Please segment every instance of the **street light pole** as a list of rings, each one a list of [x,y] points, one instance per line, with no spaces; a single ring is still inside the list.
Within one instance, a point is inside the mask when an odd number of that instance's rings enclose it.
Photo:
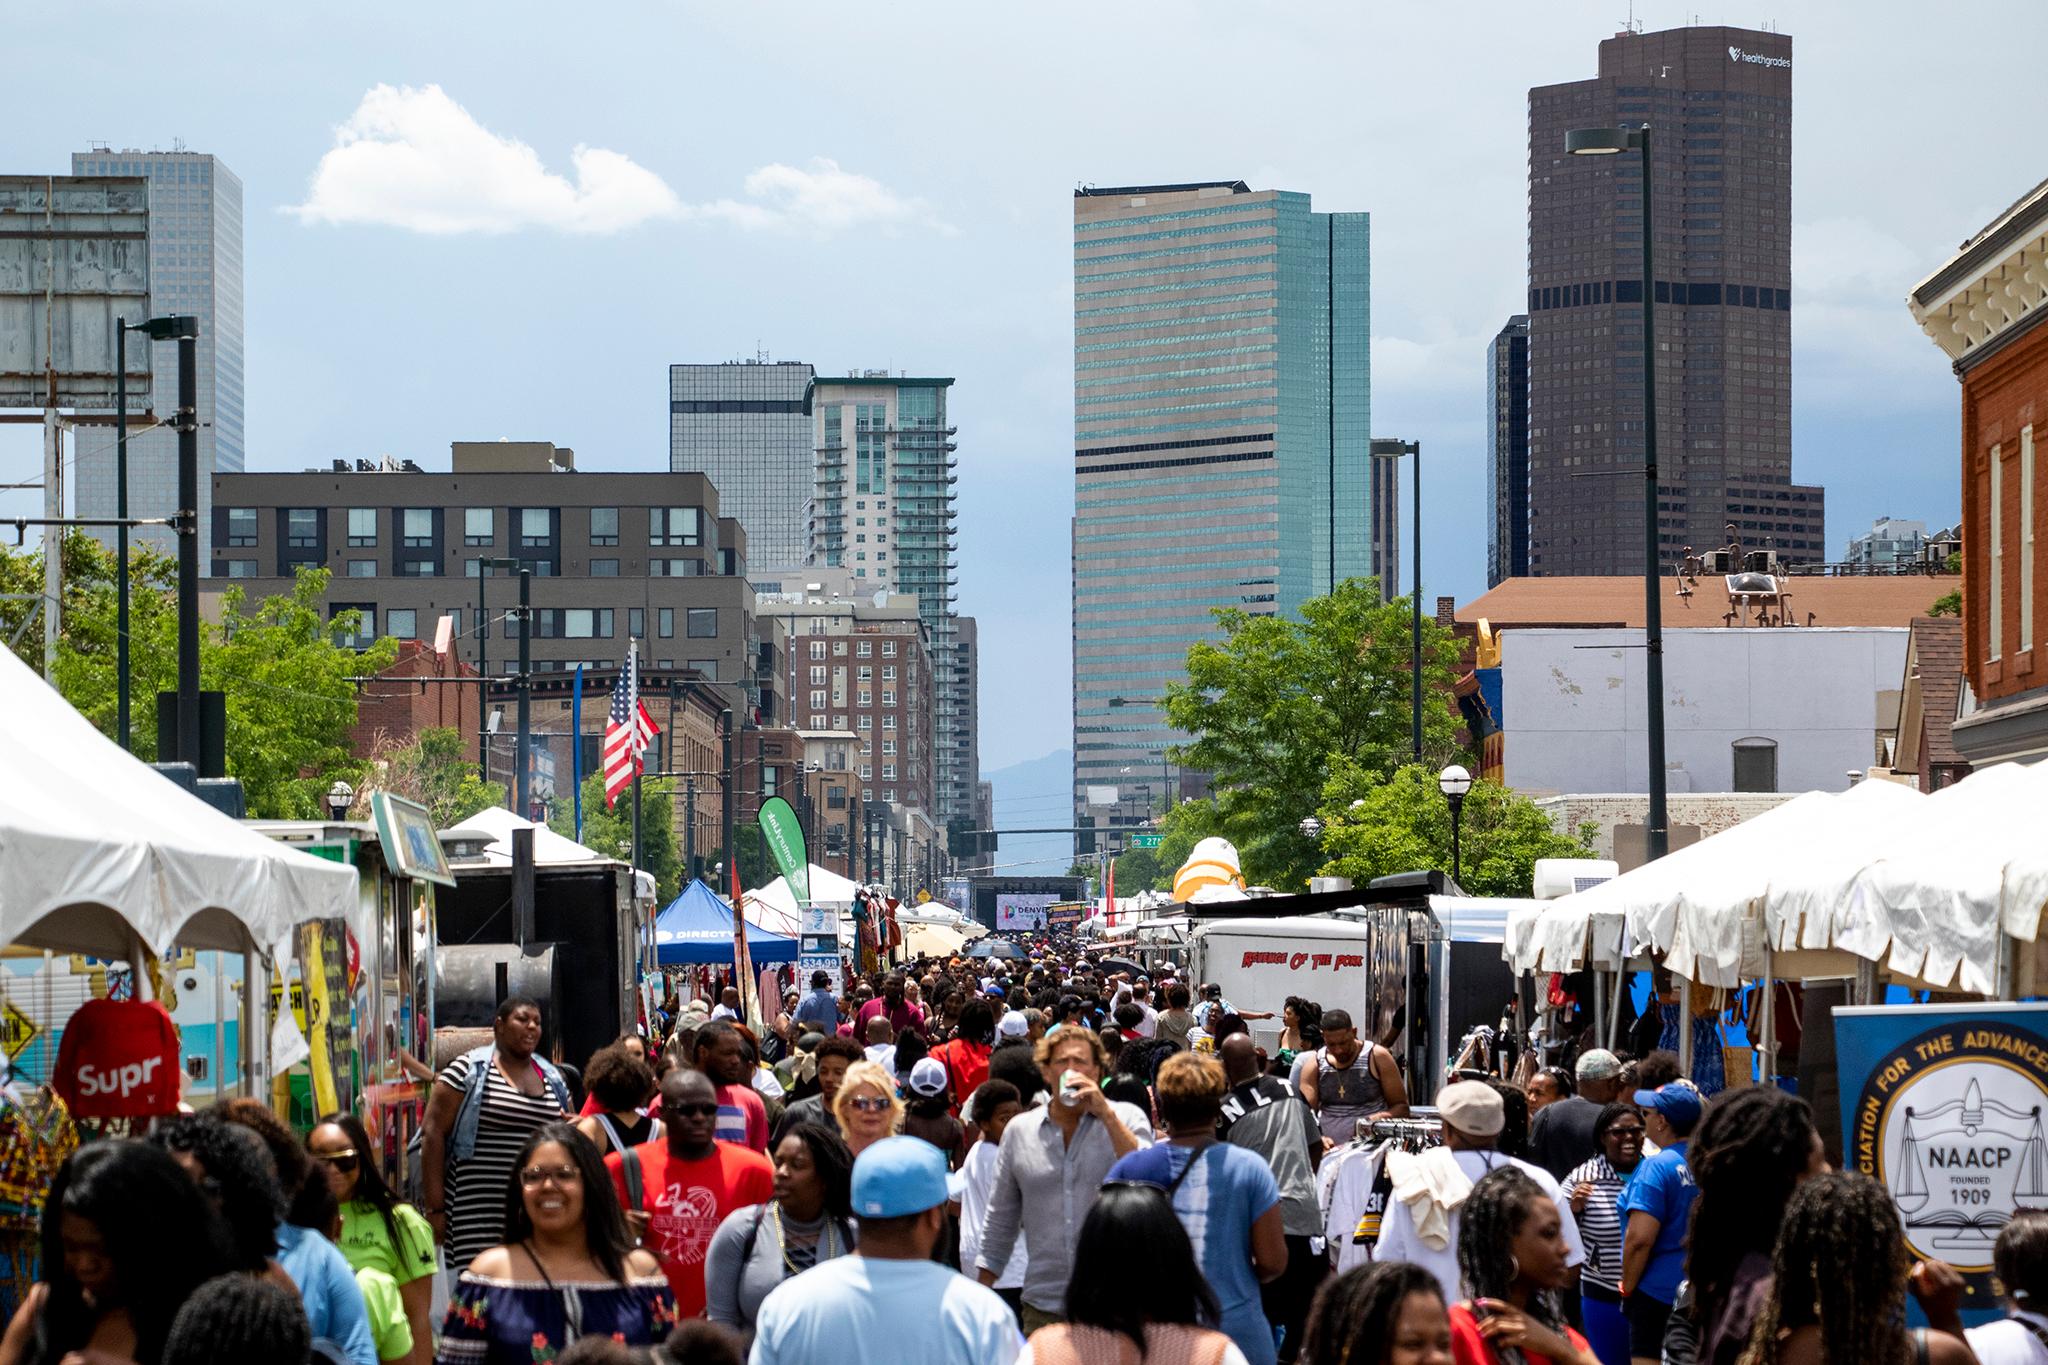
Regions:
[[[1644,559],[1646,687],[1648,693],[1646,715],[1648,773],[1647,858],[1654,861],[1668,852],[1668,822],[1660,579],[1659,476],[1656,438],[1654,225],[1653,204],[1653,144],[1651,127],[1646,121],[1637,128],[1577,129],[1566,134],[1566,152],[1578,155],[1611,155],[1626,150],[1640,150],[1642,169],[1644,460]]]
[[[1463,766],[1454,764],[1443,769],[1439,776],[1438,785],[1447,801],[1452,821],[1451,847],[1453,864],[1452,879],[1455,884],[1461,882],[1461,820],[1462,804],[1472,784],[1471,775]]]
[[[519,615],[521,624],[518,653],[517,704],[517,726],[515,743],[516,785],[518,812],[521,818],[529,818],[531,781],[530,762],[531,719],[530,650],[533,623],[530,605],[531,569],[522,564],[519,570]]]
[[[177,414],[179,548],[178,563],[178,678],[176,700],[178,759],[201,771],[200,706],[198,468],[196,394],[196,346],[199,320],[193,315],[176,315],[167,329],[177,342],[179,388]]]
[[[131,326],[124,320],[117,320],[116,414],[117,436],[116,449],[117,539],[117,739],[123,750],[132,750],[129,621],[130,604],[127,463],[126,335]]]

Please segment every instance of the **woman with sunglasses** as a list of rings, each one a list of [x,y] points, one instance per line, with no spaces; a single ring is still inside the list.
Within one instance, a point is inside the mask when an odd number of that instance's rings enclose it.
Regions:
[[[507,1243],[482,1252],[460,1275],[447,1310],[437,1365],[525,1365],[555,1358],[572,1343],[586,1337],[610,1338],[629,1346],[650,1346],[665,1339],[677,1319],[673,1297],[654,1255],[636,1247],[596,1147],[566,1122],[552,1122],[538,1129],[518,1151],[506,1200]]]
[[[1642,1159],[1645,1130],[1641,1111],[1631,1103],[1619,1101],[1606,1105],[1596,1117],[1593,1133],[1597,1154],[1569,1172],[1564,1182],[1587,1257],[1580,1268],[1580,1288],[1585,1334],[1602,1365],[1626,1365],[1630,1357],[1628,1326],[1620,1291],[1624,1225],[1618,1210],[1618,1197]]]
[[[901,1126],[905,1110],[894,1081],[883,1067],[876,1063],[864,1060],[849,1066],[834,1101],[834,1113],[851,1154],[855,1159],[871,1144],[895,1133]]]
[[[307,1150],[326,1178],[339,1207],[338,1246],[356,1275],[374,1319],[381,1320],[380,1306],[394,1288],[411,1341],[410,1359],[423,1365],[432,1360],[432,1279],[436,1266],[433,1233],[425,1218],[411,1205],[399,1199],[374,1158],[375,1147],[361,1121],[353,1114],[342,1112],[328,1115],[308,1134]],[[385,1350],[385,1334],[379,1333],[380,1356]]]

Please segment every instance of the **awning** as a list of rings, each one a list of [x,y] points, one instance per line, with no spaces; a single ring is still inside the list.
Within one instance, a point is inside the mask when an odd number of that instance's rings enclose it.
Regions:
[[[654,929],[658,962],[664,966],[695,964],[730,964],[735,960],[734,929],[730,908],[705,882],[696,879],[658,915]],[[795,961],[798,955],[796,941],[749,925],[747,940],[749,956],[756,963]]]

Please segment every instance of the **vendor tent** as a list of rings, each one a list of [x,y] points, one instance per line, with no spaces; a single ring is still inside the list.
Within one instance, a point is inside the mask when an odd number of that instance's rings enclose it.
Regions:
[[[904,950],[909,956],[943,958],[958,953],[968,937],[958,929],[936,923],[918,922],[904,926]]]
[[[734,928],[729,906],[701,880],[694,880],[656,917],[655,936],[658,960],[662,966],[732,963],[734,959]],[[797,941],[749,926],[747,941],[749,955],[755,964],[794,961],[797,956]]]
[[[750,924],[760,924],[776,932],[791,935],[802,933],[800,909],[786,879],[779,877],[761,889],[747,892],[743,900],[743,911]],[[810,904],[847,910],[852,906],[859,888],[853,881],[813,863],[808,868]]]
[[[495,866],[510,866],[512,862],[512,837],[515,830],[530,827],[534,832],[534,861],[537,866],[559,867],[580,864],[616,863],[621,861],[580,844],[545,825],[525,819],[501,806],[494,806],[472,814],[459,822],[461,831],[490,837],[483,854]],[[652,905],[657,888],[652,875],[642,870],[635,870],[635,896],[642,904]]]
[[[252,942],[267,953],[284,949],[296,924],[316,918],[344,918],[360,938],[373,932],[374,907],[362,903],[356,870],[279,844],[187,793],[111,741],[9,651],[0,648],[0,752],[9,781],[0,784],[0,941],[119,959],[133,953],[135,936],[159,955],[173,945],[241,952]]]

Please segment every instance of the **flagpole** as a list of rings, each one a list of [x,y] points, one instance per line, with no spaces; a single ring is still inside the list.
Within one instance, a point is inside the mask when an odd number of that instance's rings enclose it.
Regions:
[[[572,700],[572,770],[574,801],[574,839],[580,844],[583,832],[583,811],[581,795],[581,785],[583,778],[581,763],[581,718],[584,676],[584,666],[580,662],[575,669]]]
[[[642,863],[642,775],[644,771],[644,750],[636,749],[633,758],[632,799],[632,865],[637,872]],[[631,722],[637,737],[639,722],[639,672],[637,658],[637,640],[629,641],[629,655],[628,664],[633,674],[633,703],[634,711]]]

